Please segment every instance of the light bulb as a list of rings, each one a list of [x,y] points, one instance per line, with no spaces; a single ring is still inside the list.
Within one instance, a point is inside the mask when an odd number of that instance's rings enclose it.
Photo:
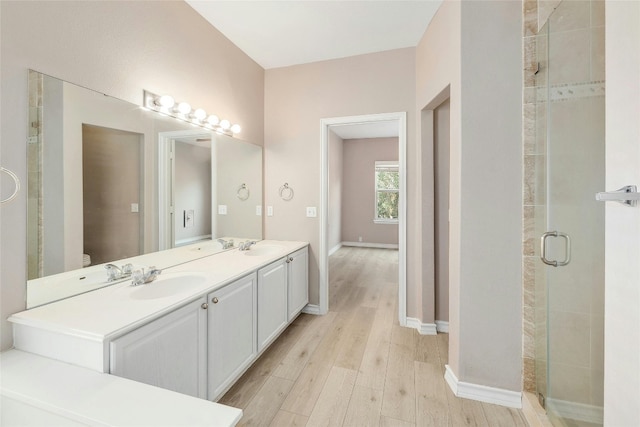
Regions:
[[[202,121],[207,115],[204,109],[199,108],[194,111],[193,116],[200,121]]]
[[[220,119],[215,115],[211,115],[207,118],[207,122],[211,125],[214,126],[218,124],[220,121]]]
[[[172,108],[175,103],[175,102],[174,98],[168,95],[164,95],[155,100],[155,104],[163,108]]]
[[[241,126],[237,124],[233,124],[235,125],[231,126],[231,131],[235,134],[240,133],[241,131]]]
[[[220,126],[223,130],[227,130],[231,127],[231,123],[228,120],[224,119],[220,122]]]
[[[186,115],[191,111],[191,107],[188,103],[184,102],[182,102],[178,104],[177,108],[178,112],[184,115]]]

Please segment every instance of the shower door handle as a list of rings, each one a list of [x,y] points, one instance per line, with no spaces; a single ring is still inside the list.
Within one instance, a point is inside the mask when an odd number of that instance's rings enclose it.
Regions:
[[[634,185],[630,185],[623,187],[616,191],[608,192],[600,192],[596,194],[596,200],[601,201],[616,201],[630,207],[635,207],[640,199],[640,193],[637,192],[637,187]]]
[[[553,231],[544,233],[541,237],[541,253],[540,257],[543,263],[556,267],[568,265],[571,259],[571,242],[570,238],[568,234],[556,231]],[[551,260],[547,259],[546,254],[546,241],[548,237],[561,237],[565,239],[565,258],[563,261]]]

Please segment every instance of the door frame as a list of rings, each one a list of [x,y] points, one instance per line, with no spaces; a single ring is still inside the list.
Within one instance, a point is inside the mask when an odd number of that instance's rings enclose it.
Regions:
[[[406,305],[406,209],[407,204],[406,159],[407,141],[406,112],[387,113],[329,118],[321,119],[321,188],[320,223],[319,268],[319,314],[327,314],[329,307],[329,296],[328,249],[328,213],[329,187],[328,183],[329,153],[329,131],[332,126],[352,125],[388,121],[397,121],[398,125],[399,151],[398,160],[400,180],[399,199],[399,262],[398,293],[399,309],[398,316],[400,325],[405,327],[407,322]]]
[[[158,139],[158,250],[171,249],[174,245],[175,240],[174,219],[174,208],[175,164],[173,156],[174,150],[174,140],[181,137],[212,137],[212,132],[201,129],[199,130],[189,130],[158,132]],[[212,209],[216,205],[215,194],[212,194]],[[212,230],[215,230],[215,215],[212,215]],[[212,176],[212,186],[215,186],[213,175]],[[214,160],[212,152],[212,161]]]

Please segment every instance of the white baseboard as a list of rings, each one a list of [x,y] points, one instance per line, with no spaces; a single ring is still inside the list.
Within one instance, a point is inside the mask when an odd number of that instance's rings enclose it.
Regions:
[[[376,243],[354,242],[342,242],[341,244],[342,246],[359,247],[375,248],[394,249],[398,249],[400,245],[396,244],[386,244]]]
[[[339,243],[331,249],[329,251],[328,256],[330,256],[334,254],[336,252],[343,246],[342,243]]]
[[[436,320],[435,323],[437,331],[437,332],[444,333],[448,333],[449,331],[449,323],[448,321],[444,321]]]
[[[315,315],[320,315],[320,306],[316,304],[307,304],[302,310],[303,313]]]
[[[522,392],[518,392],[459,381],[449,366],[445,364],[445,380],[455,395],[458,397],[514,408],[522,408]]]
[[[437,330],[435,323],[421,323],[419,319],[407,317],[406,322],[406,326],[412,328],[417,329],[421,335],[437,335]]]
[[[549,398],[545,398],[545,405],[547,409],[552,411],[561,417],[579,421],[603,425],[603,408],[591,405]]]

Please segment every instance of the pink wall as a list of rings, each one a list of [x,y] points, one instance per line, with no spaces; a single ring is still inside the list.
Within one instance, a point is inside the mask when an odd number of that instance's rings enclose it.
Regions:
[[[2,1],[0,5],[1,75],[1,140],[2,166],[15,171],[22,182],[26,182],[26,141],[28,117],[27,72],[30,68],[140,105],[143,88],[158,93],[168,93],[243,126],[242,138],[262,145],[264,126],[264,70],[214,28],[184,2],[148,2]],[[0,263],[2,336],[1,349],[9,348],[12,342],[10,325],[5,320],[9,314],[25,309],[26,259],[26,193],[21,191],[16,200],[3,206],[1,219],[2,241]]]
[[[320,119],[325,118],[391,112],[406,111],[408,124],[408,159],[416,159],[414,134],[415,124],[415,48],[408,48],[296,66],[265,70],[265,204],[274,206],[274,216],[265,218],[265,238],[271,238],[310,241],[311,245],[310,256],[310,301],[313,305],[318,303],[320,218],[306,218],[305,206],[320,206]],[[416,165],[411,163],[408,168],[409,212],[408,233],[410,242],[415,246],[413,229],[415,208],[413,204],[418,202],[413,185],[415,181]],[[287,203],[278,197],[278,188],[286,181],[295,189],[295,198]],[[416,291],[415,277],[409,271],[408,277],[409,295]],[[409,268],[416,268],[415,263],[411,263]],[[413,256],[409,248],[409,260]]]
[[[380,138],[344,140],[343,147],[342,220],[342,242],[359,242],[358,237],[362,237],[362,243],[387,244],[398,245],[398,224],[377,224],[373,222],[375,201],[375,178],[374,173],[376,161],[398,160],[398,137],[394,138]]]

